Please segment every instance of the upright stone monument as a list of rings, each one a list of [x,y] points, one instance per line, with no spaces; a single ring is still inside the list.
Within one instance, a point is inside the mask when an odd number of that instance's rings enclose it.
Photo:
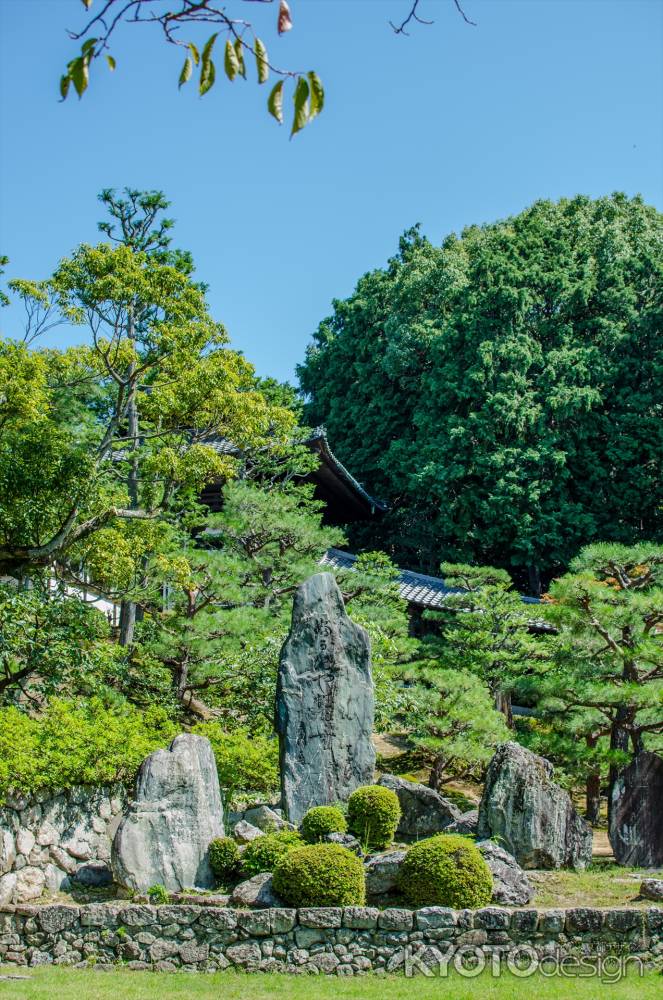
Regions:
[[[375,754],[371,739],[374,719],[374,692],[370,669],[370,641],[365,630],[350,619],[346,612],[341,593],[332,574],[320,573],[311,577],[298,588],[294,601],[291,630],[281,653],[276,692],[276,726],[280,742],[281,782],[283,806],[289,820],[297,824],[310,807],[344,801],[360,785],[373,783]]]
[[[624,771],[613,786],[610,812],[609,837],[617,863],[626,865],[657,868],[663,866],[663,758],[652,752],[641,752]]]
[[[158,750],[147,757],[142,764],[137,779],[136,794],[117,830],[112,847],[112,866],[116,881],[135,891],[144,892],[158,883],[173,892],[189,888],[212,888],[216,884],[209,863],[209,845],[212,840],[224,836],[222,803],[215,760],[209,740],[193,734],[182,734],[173,741],[168,750]]]
[[[584,868],[592,860],[592,831],[586,822],[578,815],[567,792],[553,781],[553,767],[550,762],[514,742],[507,742],[498,748],[488,767],[483,794],[479,809],[477,839],[499,838],[500,845],[513,856],[522,867],[528,869],[554,869],[562,867]]]

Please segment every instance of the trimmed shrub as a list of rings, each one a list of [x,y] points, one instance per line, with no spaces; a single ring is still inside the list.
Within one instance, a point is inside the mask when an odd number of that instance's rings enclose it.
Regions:
[[[245,795],[270,796],[277,791],[279,784],[278,757],[278,740],[241,728],[226,732],[220,722],[205,722],[193,727],[192,732],[205,737],[210,741],[215,757],[220,784],[224,791],[226,798],[231,801]]]
[[[413,907],[440,906],[455,908],[475,908],[489,904],[492,896],[492,875],[479,850],[470,839],[460,835],[440,834],[417,843],[411,847],[401,865],[398,878],[398,888]]]
[[[300,831],[305,841],[309,843],[322,842],[326,834],[333,833],[346,833],[347,825],[344,815],[338,807],[332,806],[317,806],[308,810],[301,823]]]
[[[363,905],[365,901],[365,879],[362,861],[348,849],[334,843],[322,843],[309,845],[292,850],[280,858],[274,870],[273,881],[274,890],[290,907],[327,907]]]
[[[348,801],[348,825],[350,830],[368,850],[379,850],[385,848],[392,842],[401,814],[400,804],[396,793],[391,789],[377,785],[368,785],[356,789],[351,795]]]
[[[231,837],[216,838],[210,843],[209,854],[210,865],[219,884],[225,886],[232,881],[239,871],[240,863],[240,855],[238,845]]]
[[[300,834],[294,831],[283,830],[279,832],[267,834],[257,838],[248,844],[241,857],[241,872],[248,877],[264,872],[273,872],[279,859],[294,848],[301,846],[303,842]]]

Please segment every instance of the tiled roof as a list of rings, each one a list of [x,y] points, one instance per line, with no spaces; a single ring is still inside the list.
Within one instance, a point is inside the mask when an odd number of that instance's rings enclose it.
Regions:
[[[447,596],[454,593],[463,593],[457,588],[449,588],[442,579],[406,570],[399,570],[399,595],[410,605],[423,609],[436,609],[442,607]],[[356,555],[331,547],[320,560],[321,565],[339,569],[352,569],[357,559]],[[543,620],[533,619],[529,624],[531,629],[538,632],[554,632],[555,628]],[[540,601],[536,597],[521,596],[522,603],[539,605]]]
[[[349,486],[373,511],[385,512],[390,508],[387,503],[370,495],[333,453],[330,448],[324,427],[316,427],[312,433],[303,443],[318,451],[326,464],[334,470],[335,474]]]

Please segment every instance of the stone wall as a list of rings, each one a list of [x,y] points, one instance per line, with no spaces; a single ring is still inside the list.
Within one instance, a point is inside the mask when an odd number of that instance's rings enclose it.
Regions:
[[[345,975],[399,970],[412,961],[415,969],[424,964],[435,973],[450,957],[469,952],[504,956],[517,945],[551,961],[563,954],[569,958],[610,953],[636,957],[651,966],[663,967],[663,908],[629,909],[510,910],[496,907],[457,911],[435,906],[414,911],[396,908],[382,910],[366,907],[300,909],[236,910],[200,905],[141,905],[113,902],[82,905],[26,905],[0,908],[0,962],[32,966],[51,964],[91,967],[121,964],[133,969],[216,971],[233,965],[247,971],[304,972]]]
[[[120,785],[105,787],[76,787],[60,793],[26,798],[9,798],[0,809],[0,904],[25,902],[37,898],[44,892],[71,888],[72,877],[86,885],[101,885],[111,881],[110,864],[110,846],[127,798],[125,789]]]

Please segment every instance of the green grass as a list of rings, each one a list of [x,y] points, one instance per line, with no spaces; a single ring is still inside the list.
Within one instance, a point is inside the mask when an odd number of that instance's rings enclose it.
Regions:
[[[498,978],[483,975],[475,979],[467,979],[452,973],[448,979],[440,979],[366,976],[349,979],[343,978],[254,974],[248,975],[232,971],[208,975],[203,973],[158,973],[117,970],[106,972],[45,967],[24,971],[0,967],[0,974],[29,975],[29,980],[0,981],[0,997],[15,1000],[183,1000],[187,998],[211,1000],[298,1000],[409,1000],[493,1000],[597,1000],[653,1000],[661,997],[662,985],[661,974],[647,972],[642,978],[633,974],[618,983],[603,983],[597,979],[546,978],[536,974],[526,979],[516,978],[506,973]]]
[[[569,908],[578,906],[601,907],[649,907],[654,905],[651,900],[642,900],[637,897],[642,878],[657,877],[652,871],[621,867],[608,859],[596,859],[586,871],[573,871],[567,870],[526,872],[537,892],[530,906],[541,908]],[[637,878],[629,877],[637,873]]]

